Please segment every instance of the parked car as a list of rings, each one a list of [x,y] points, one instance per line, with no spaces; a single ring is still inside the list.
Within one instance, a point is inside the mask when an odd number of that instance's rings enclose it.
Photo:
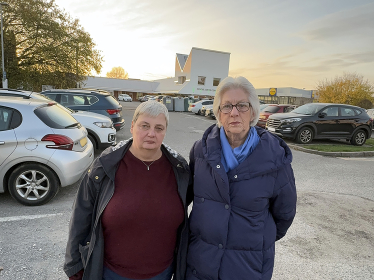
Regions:
[[[122,114],[122,105],[116,100],[114,98],[109,92],[103,91],[95,91],[75,89],[55,89],[51,90],[47,90],[40,93],[59,103],[64,106],[69,108],[75,111],[76,110],[89,111],[94,113],[98,113],[108,117],[112,120],[114,128],[118,131],[124,127],[125,123]]]
[[[216,118],[213,112],[213,105],[206,105],[209,106],[206,110],[205,112],[205,116],[208,117],[213,118],[211,119],[216,119]]]
[[[213,106],[213,104],[208,104],[210,105],[203,105],[200,111],[200,115],[206,116],[204,115],[206,115],[206,111],[208,108],[212,108]]]
[[[259,126],[263,128],[265,128],[266,122],[270,115],[277,113],[286,113],[291,111],[296,108],[296,105],[285,104],[281,104],[273,105],[274,104],[266,106],[262,111],[260,111],[259,119],[257,123],[257,126]]]
[[[106,116],[99,114],[86,111],[74,111],[59,104],[57,105],[64,109],[70,114],[81,124],[85,127],[88,133],[87,136],[92,143],[95,149],[103,149],[109,146],[116,144],[116,131],[110,118]],[[0,96],[13,97],[21,97],[25,99],[37,99],[42,100],[48,102],[52,100],[41,94],[35,92],[19,90],[9,89],[0,89]]]
[[[206,105],[213,104],[213,100],[201,100],[194,103],[190,103],[188,109],[188,111],[192,112],[198,115],[199,114],[200,114],[201,109],[203,105]]]
[[[120,94],[119,93],[118,98],[119,101],[132,102],[132,98],[127,94]]]
[[[164,96],[165,95],[159,95],[156,97],[156,101],[160,102],[164,102],[162,100]]]
[[[317,103],[310,103],[301,106],[289,113],[271,115],[268,120],[266,125],[266,129],[273,133],[286,138],[291,138],[302,144],[308,144],[314,139],[344,139],[349,140],[351,144],[360,146],[364,144],[366,139],[370,137],[373,125],[373,121],[363,109],[359,107],[343,104]]]
[[[13,198],[24,205],[34,206],[46,203],[56,195],[60,186],[64,187],[76,183],[94,160],[93,146],[87,138],[87,130],[68,113],[54,102],[49,102],[31,99],[0,97],[0,145],[1,149],[0,158],[0,193],[8,190]]]
[[[367,114],[368,114],[370,118],[374,120],[374,107],[373,109],[369,109],[367,110]],[[373,126],[373,131],[374,129],[374,124]]]
[[[155,96],[145,95],[147,96],[140,97],[139,100],[141,102],[145,102],[149,100],[156,100],[156,97]]]

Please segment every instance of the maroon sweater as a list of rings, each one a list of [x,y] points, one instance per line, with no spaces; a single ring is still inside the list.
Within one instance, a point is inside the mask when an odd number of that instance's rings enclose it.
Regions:
[[[184,219],[184,210],[182,202],[177,191],[177,182],[171,165],[164,154],[150,166],[148,171],[145,164],[128,151],[121,162],[116,173],[114,194],[104,211],[102,217],[105,247],[104,265],[116,273],[124,277],[136,279],[142,279],[154,277],[162,272],[172,263],[176,244],[177,230]],[[146,162],[147,166],[152,162]]]

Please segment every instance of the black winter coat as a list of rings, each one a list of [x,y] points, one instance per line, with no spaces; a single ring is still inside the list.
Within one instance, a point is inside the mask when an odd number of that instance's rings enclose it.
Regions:
[[[69,228],[69,235],[65,257],[64,270],[69,278],[84,268],[83,280],[102,280],[104,245],[103,233],[101,221],[101,216],[106,206],[114,193],[115,185],[115,175],[120,162],[131,145],[132,139],[119,142],[115,147],[109,147],[95,160],[82,181],[80,185],[74,205]],[[178,187],[178,192],[185,209],[185,219],[178,231],[177,245],[175,252],[176,270],[174,274],[174,280],[182,280],[185,278],[188,237],[187,209],[188,205],[186,198],[189,180],[189,168],[184,158],[165,144],[162,144],[161,149],[172,165],[175,174]]]

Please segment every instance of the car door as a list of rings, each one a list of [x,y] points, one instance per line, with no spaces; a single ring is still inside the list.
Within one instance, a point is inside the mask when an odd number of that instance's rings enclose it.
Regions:
[[[332,105],[334,106],[329,106],[325,108],[318,113],[317,112],[318,119],[315,123],[317,130],[317,136],[328,138],[329,137],[334,137],[338,136],[341,132],[341,130],[339,120],[339,106],[336,106]]]
[[[13,113],[13,109],[6,107],[0,106],[0,161],[0,166],[5,162],[7,158],[11,155],[16,148],[17,146],[17,139],[14,130],[10,128],[11,121]]]
[[[341,130],[341,134],[344,135],[351,135],[356,128],[360,123],[360,118],[355,109],[347,106],[341,106],[340,109],[340,116],[341,116],[339,121],[340,125],[339,126]]]

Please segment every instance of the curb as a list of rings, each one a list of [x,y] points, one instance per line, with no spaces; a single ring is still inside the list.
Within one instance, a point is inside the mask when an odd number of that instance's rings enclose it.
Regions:
[[[295,150],[301,151],[309,153],[316,154],[324,156],[335,157],[374,157],[374,151],[353,152],[325,152],[309,149],[292,144],[288,144],[289,147]]]

